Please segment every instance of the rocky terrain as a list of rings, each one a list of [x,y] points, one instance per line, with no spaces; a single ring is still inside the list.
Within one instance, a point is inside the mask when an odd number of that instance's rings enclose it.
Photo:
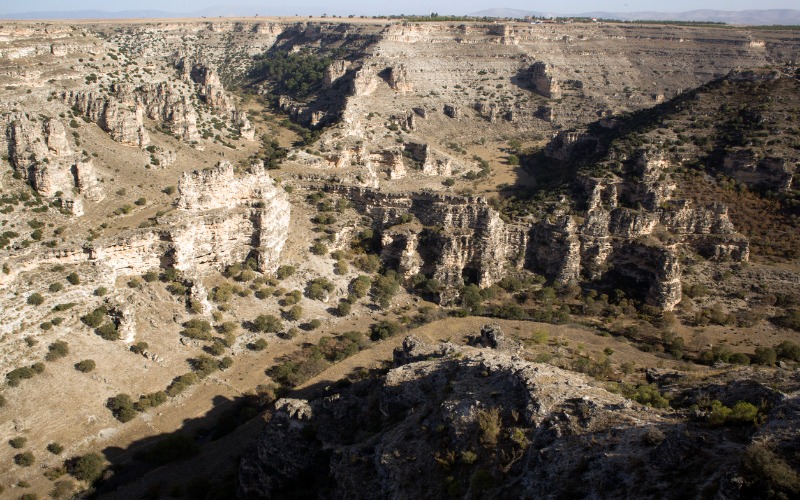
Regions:
[[[0,428],[11,441],[0,452],[0,486],[14,497],[27,494],[201,497],[308,495],[323,497],[516,496],[655,496],[669,487],[676,496],[789,496],[800,493],[793,422],[782,420],[796,405],[797,332],[800,328],[798,250],[800,113],[800,33],[792,30],[646,24],[415,23],[399,20],[220,19],[215,20],[0,24],[0,363],[7,383],[0,391]],[[404,332],[455,320],[446,342],[426,344],[412,334],[391,357]],[[519,321],[513,336],[489,327],[478,338],[465,327],[473,315]],[[163,477],[185,466],[192,471],[186,482]],[[568,328],[556,337],[541,332],[539,324]],[[608,336],[602,348],[585,351],[586,341]],[[256,449],[234,470],[249,441]]]

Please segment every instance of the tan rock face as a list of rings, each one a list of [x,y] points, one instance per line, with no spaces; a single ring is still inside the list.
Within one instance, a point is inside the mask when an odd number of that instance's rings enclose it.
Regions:
[[[51,198],[58,196],[63,207],[75,215],[83,215],[83,202],[73,196],[73,188],[90,201],[96,202],[104,197],[103,191],[96,178],[91,161],[82,159],[80,155],[74,154],[67,139],[65,128],[58,120],[50,119],[40,122],[22,116],[18,119],[10,123],[7,130],[9,157],[15,169],[26,177],[32,186],[40,195]]]
[[[175,226],[170,232],[173,259],[176,268],[184,270],[218,267],[241,261],[251,255],[257,258],[261,271],[274,271],[288,234],[290,207],[286,193],[275,185],[262,165],[254,165],[248,174],[237,178],[231,163],[223,162],[213,169],[184,174],[178,186],[180,194],[178,206],[181,212],[171,224]]]

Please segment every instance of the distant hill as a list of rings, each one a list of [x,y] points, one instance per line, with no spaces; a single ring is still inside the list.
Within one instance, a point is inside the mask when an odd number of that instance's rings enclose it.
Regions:
[[[138,10],[116,11],[90,10],[60,11],[47,11],[0,14],[0,19],[34,20],[55,19],[121,19],[154,18],[199,17],[216,17],[220,16],[241,17],[246,17],[258,15],[269,16],[288,16],[298,13],[297,8],[290,5],[286,6],[243,6],[227,5],[209,7],[201,10],[186,12],[172,12],[156,10]],[[309,14],[301,9],[300,14]]]
[[[152,10],[136,10],[113,12],[97,10],[78,10],[74,11],[51,11],[29,12],[5,14],[0,14],[0,19],[42,20],[47,19],[123,19],[146,18],[160,18],[175,17],[179,14],[162,11]]]
[[[528,16],[547,17],[565,16],[592,17],[631,21],[635,20],[680,21],[723,22],[733,24],[760,25],[800,25],[800,10],[786,9],[753,10],[733,11],[711,10],[697,10],[675,13],[650,11],[630,12],[625,13],[598,11],[574,14],[556,13],[546,13],[534,11],[526,11],[517,9],[495,8],[475,12],[471,14],[475,16],[496,17],[510,17],[515,18]]]

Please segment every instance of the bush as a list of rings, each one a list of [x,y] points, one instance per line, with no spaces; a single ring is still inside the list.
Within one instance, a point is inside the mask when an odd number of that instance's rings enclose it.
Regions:
[[[212,334],[213,329],[211,325],[208,321],[194,318],[182,324],[184,328],[181,332],[181,335],[192,339],[208,341],[212,339]]]
[[[248,349],[258,352],[258,351],[262,351],[267,348],[268,344],[266,340],[262,339],[259,339],[254,342],[247,345]]]
[[[86,359],[88,360],[83,360],[75,364],[75,369],[83,373],[88,373],[92,371],[96,368],[96,362],[90,359]]]
[[[32,452],[28,451],[14,456],[14,462],[21,467],[29,467],[35,463],[35,458]]]
[[[800,361],[800,345],[794,343],[790,341],[785,341],[775,347],[776,354],[778,358],[783,359],[794,361]]]
[[[216,341],[209,345],[204,348],[204,350],[213,356],[219,356],[225,352],[225,346],[220,342]]]
[[[399,282],[396,274],[392,273],[385,276],[378,276],[372,285],[371,290],[373,300],[385,309],[389,306],[391,298],[396,294],[399,289]]]
[[[60,291],[64,288],[62,283],[58,282],[54,282],[56,283],[52,283],[47,290],[51,293],[56,293]]]
[[[253,328],[256,332],[267,333],[277,333],[283,329],[283,324],[281,320],[275,316],[262,314],[255,318],[252,323]]]
[[[771,348],[767,347],[759,347],[755,349],[754,362],[761,365],[765,365],[772,366],[776,364],[777,358],[777,354],[775,350]]]
[[[100,327],[95,330],[95,333],[102,338],[106,340],[112,341],[119,340],[120,336],[117,326],[114,322],[108,321]]]
[[[307,297],[313,300],[323,300],[327,298],[328,294],[332,292],[335,288],[334,284],[325,278],[317,278],[308,283],[306,294]]]
[[[170,385],[167,388],[165,392],[170,397],[174,397],[176,396],[198,381],[198,376],[194,373],[187,373],[174,378]]]
[[[94,452],[89,454],[73,458],[67,461],[67,471],[74,477],[79,480],[92,484],[102,476],[104,468],[104,461],[102,457]]]
[[[372,281],[370,277],[366,275],[361,275],[356,278],[352,280],[350,284],[350,288],[352,292],[356,297],[361,298],[365,297],[369,290],[372,285]]]
[[[800,475],[781,457],[775,453],[763,442],[759,442],[750,445],[745,451],[742,463],[747,483],[752,483],[752,495],[743,490],[743,497],[755,497],[768,492],[771,498],[796,498],[800,491]]]
[[[298,305],[294,305],[286,314],[287,319],[293,321],[297,321],[301,319],[303,314],[303,308]]]
[[[312,254],[320,256],[328,254],[328,248],[325,244],[320,241],[316,241],[310,249]]]
[[[105,318],[107,310],[104,306],[100,306],[92,311],[92,312],[80,317],[80,319],[83,323],[92,328],[96,328],[100,326]]]
[[[64,357],[67,356],[69,352],[69,348],[67,343],[63,341],[57,341],[49,345],[47,354],[44,360],[51,362]]]
[[[303,328],[308,331],[311,331],[316,329],[320,327],[322,324],[321,320],[320,320],[316,318],[303,325]]]
[[[39,293],[38,292],[32,294],[28,296],[27,300],[27,304],[37,306],[42,304],[45,300],[43,296]]]
[[[348,316],[351,312],[352,308],[352,304],[345,300],[339,302],[336,309],[336,314],[340,317],[344,317]]]
[[[158,273],[155,271],[149,271],[145,273],[142,276],[145,282],[151,283],[157,281],[159,277]]]
[[[62,453],[64,449],[64,447],[60,444],[56,442],[55,442],[48,444],[46,448],[49,452],[55,455],[58,455]]]
[[[166,392],[162,391],[157,391],[157,392],[144,395],[140,396],[139,400],[135,404],[134,402],[134,407],[137,411],[142,412],[152,407],[156,407],[166,402],[168,398]]]
[[[219,361],[219,369],[224,371],[225,370],[233,366],[234,362],[232,358],[228,356],[226,356]]]
[[[210,374],[219,369],[219,365],[218,361],[211,357],[204,355],[200,355],[189,361],[193,371],[196,373],[198,378],[202,379],[206,377]]]
[[[276,277],[281,280],[285,279],[293,275],[296,271],[295,267],[290,265],[282,265],[277,269],[276,273]]]
[[[394,336],[404,331],[404,327],[395,321],[383,320],[378,323],[374,324],[370,327],[370,337],[372,341],[384,340]]]
[[[710,410],[707,415],[707,422],[712,426],[717,427],[725,425],[751,425],[756,423],[758,418],[758,408],[750,403],[744,401],[740,401],[735,404],[733,408],[729,408],[717,400],[712,401]]]
[[[95,296],[103,296],[107,294],[107,288],[101,286],[94,290],[94,292],[93,292]]]
[[[141,341],[140,341],[130,347],[130,351],[136,354],[143,355],[149,346],[147,342]]]
[[[75,272],[71,272],[66,278],[69,283],[73,285],[77,285],[81,283],[81,281],[79,275]]]
[[[115,418],[121,422],[125,423],[133,419],[137,413],[134,407],[133,402],[130,396],[126,394],[118,394],[118,395],[108,399],[106,406],[111,411]]]
[[[8,442],[11,447],[15,449],[19,449],[24,448],[27,443],[27,438],[25,437],[19,436],[9,440]]]
[[[7,373],[6,376],[9,386],[14,387],[18,386],[21,380],[25,379],[29,379],[33,377],[36,373],[32,367],[22,367],[13,370]]]

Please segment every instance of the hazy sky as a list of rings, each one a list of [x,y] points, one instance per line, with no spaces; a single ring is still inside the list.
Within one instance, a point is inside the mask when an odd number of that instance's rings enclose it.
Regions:
[[[702,9],[735,10],[756,9],[800,8],[798,0],[579,0],[566,0],[543,2],[515,0],[407,0],[403,2],[379,2],[364,0],[338,0],[334,2],[315,0],[272,1],[268,0],[236,0],[229,2],[221,0],[63,0],[0,0],[0,13],[47,11],[92,10],[118,11],[127,10],[157,10],[177,12],[193,12],[211,6],[253,6],[260,15],[295,13],[303,15],[326,13],[336,15],[372,15],[377,13],[400,14],[437,12],[441,14],[463,14],[494,7],[504,7],[535,11],[566,13],[576,13],[602,10],[615,12],[636,11],[652,11],[675,12]]]

